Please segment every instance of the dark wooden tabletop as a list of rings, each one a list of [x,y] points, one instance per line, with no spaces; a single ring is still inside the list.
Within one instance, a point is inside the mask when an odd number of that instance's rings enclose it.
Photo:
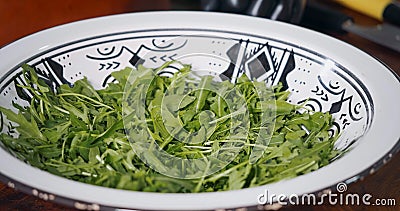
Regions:
[[[105,15],[146,10],[158,10],[171,8],[171,4],[166,0],[137,1],[125,0],[120,0],[116,1],[108,0],[99,1],[95,0],[68,0],[58,1],[36,0],[18,0],[0,4],[0,47],[17,39],[40,30],[60,24],[87,18]],[[372,206],[360,205],[350,206],[331,205],[327,204],[315,206],[288,206],[281,209],[287,211],[302,209],[303,210],[344,210],[348,211],[359,210],[400,210],[400,154],[398,153],[385,165],[373,174],[366,177],[362,180],[349,185],[347,191],[352,193],[367,194],[372,194],[374,199],[395,199],[396,205],[389,206]],[[74,210],[74,209],[42,200],[38,198],[8,187],[4,184],[0,182],[0,210],[44,210],[49,211],[54,210]],[[381,46],[353,34],[329,34],[332,36],[349,43],[373,56],[386,64],[400,76],[400,53]],[[338,9],[353,17],[356,23],[370,26],[380,23],[373,19],[345,8],[334,6]]]

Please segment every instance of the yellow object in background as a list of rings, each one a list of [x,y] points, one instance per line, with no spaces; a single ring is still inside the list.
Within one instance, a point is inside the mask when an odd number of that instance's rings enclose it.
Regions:
[[[392,0],[337,0],[338,3],[349,8],[364,14],[382,21],[383,19],[383,15],[384,11],[388,5],[392,3]]]

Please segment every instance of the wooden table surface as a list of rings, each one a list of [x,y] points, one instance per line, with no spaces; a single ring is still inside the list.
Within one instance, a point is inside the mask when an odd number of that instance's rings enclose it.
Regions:
[[[13,41],[28,34],[56,25],[86,18],[112,14],[146,10],[154,10],[167,9],[171,7],[168,1],[164,0],[139,1],[123,0],[114,1],[108,0],[99,1],[95,0],[68,0],[58,1],[36,0],[18,0],[0,4],[0,46]],[[281,209],[287,211],[302,209],[303,210],[345,210],[349,211],[358,210],[400,210],[400,155],[398,152],[389,162],[373,174],[368,176],[364,179],[348,186],[347,192],[363,194],[368,193],[372,195],[374,199],[394,199],[397,205],[393,206],[343,206],[326,204],[317,206],[288,206]],[[44,210],[49,211],[54,210],[74,210],[74,209],[42,200],[38,198],[8,187],[4,184],[0,182],[0,210]],[[385,63],[400,76],[400,53],[394,51],[378,45],[353,34],[329,34],[335,37],[351,44],[357,47]],[[363,25],[373,25],[379,23],[378,21],[344,8],[338,8],[354,18],[356,23]]]

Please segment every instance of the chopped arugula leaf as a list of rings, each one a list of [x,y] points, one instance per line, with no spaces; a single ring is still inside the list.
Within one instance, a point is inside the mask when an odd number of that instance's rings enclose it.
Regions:
[[[229,134],[232,116],[243,114],[230,111],[229,104],[236,103],[234,99],[226,99],[210,91],[213,84],[211,77],[205,76],[191,86],[196,86],[198,90],[186,95],[183,84],[187,82],[183,76],[190,74],[191,66],[185,65],[171,77],[155,76],[154,80],[140,74],[146,71],[156,72],[168,66],[168,63],[157,69],[148,69],[140,65],[137,70],[129,68],[111,73],[118,83],[110,83],[105,89],[95,90],[86,78],[76,81],[73,86],[61,85],[55,94],[36,74],[35,70],[27,65],[22,66],[26,82],[30,86],[22,87],[33,92],[33,98],[28,109],[14,104],[17,114],[6,108],[0,108],[0,112],[12,123],[13,130],[19,133],[16,138],[5,133],[0,134],[0,140],[13,155],[36,167],[66,178],[95,185],[128,190],[156,192],[179,192],[183,193],[220,191],[247,188],[291,178],[313,171],[326,165],[341,152],[333,148],[338,136],[331,137],[328,132],[333,123],[332,116],[328,113],[306,111],[301,113],[297,111],[303,107],[286,102],[290,92],[281,90],[281,85],[272,88],[272,100],[260,101],[262,97],[255,87],[266,84],[254,84],[244,74],[234,85],[228,81],[220,82],[219,89],[229,90],[238,89],[246,101],[249,114],[249,134]],[[137,89],[143,89],[143,84],[149,84],[144,111],[137,110],[140,106],[130,106],[132,115],[138,112],[145,113],[146,123],[152,137],[161,148],[172,155],[183,158],[202,158],[220,148],[221,144],[230,143],[232,147],[242,147],[235,159],[226,166],[214,174],[194,179],[181,179],[169,177],[159,173],[148,166],[135,154],[124,128],[122,106],[127,102],[123,101],[124,90],[132,71],[136,76],[135,84],[130,84]],[[275,113],[272,120],[275,125],[264,125],[261,114],[269,109]],[[257,142],[257,138],[265,136],[262,129],[270,127],[272,133],[268,144]],[[146,159],[161,163],[160,159],[152,154],[145,154]],[[143,131],[129,135],[138,140],[143,139]],[[200,169],[213,168],[206,162],[196,164]],[[251,154],[255,149],[260,152],[258,159],[251,158]],[[136,96],[132,96],[131,103],[142,103],[134,100]],[[189,133],[182,133],[180,125]],[[128,118],[136,119],[135,114]],[[168,90],[168,95],[163,95]]]

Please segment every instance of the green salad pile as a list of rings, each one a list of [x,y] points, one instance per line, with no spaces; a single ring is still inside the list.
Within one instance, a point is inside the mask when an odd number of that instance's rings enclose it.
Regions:
[[[168,65],[155,69],[151,69],[140,66],[136,69],[128,68],[111,73],[116,80],[103,89],[95,90],[86,78],[77,81],[71,86],[63,84],[54,92],[44,81],[39,78],[32,67],[23,64],[23,73],[27,86],[21,87],[30,91],[34,95],[29,106],[14,105],[18,113],[6,108],[0,108],[2,115],[12,122],[10,130],[16,133],[0,133],[0,141],[11,154],[33,166],[57,175],[73,180],[100,186],[138,191],[184,193],[221,191],[248,188],[291,178],[311,172],[328,164],[342,152],[333,148],[338,135],[332,137],[328,130],[332,127],[333,119],[329,113],[313,112],[306,109],[301,105],[292,105],[286,101],[290,93],[282,90],[280,85],[270,88],[274,106],[265,106],[272,109],[274,115],[269,124],[264,125],[259,107],[267,102],[261,102],[255,88],[263,82],[253,82],[243,75],[234,84],[228,81],[217,82],[228,90],[237,90],[245,100],[248,114],[248,132],[240,142],[240,149],[228,164],[212,174],[190,179],[172,177],[158,172],[145,163],[135,151],[135,138],[131,139],[127,136],[126,122],[135,121],[135,105],[130,115],[124,115],[123,105],[132,102],[126,102],[124,94],[130,86],[136,87],[142,83],[148,85],[144,109],[147,131],[158,147],[173,156],[185,159],[206,158],[210,153],[220,150],[222,145],[234,141],[230,132],[232,114],[226,100],[206,89],[215,83],[210,76],[203,76],[193,81],[193,86],[202,88],[184,95],[180,86],[192,82],[180,79],[191,72],[191,66],[185,65],[171,77],[157,75]],[[175,109],[179,117],[161,118],[161,103],[172,104],[179,99],[179,104]],[[190,135],[187,141],[181,141],[169,130],[177,121]],[[268,128],[270,132],[266,146],[257,146],[257,137],[263,137],[261,128]],[[205,110],[214,118],[212,129],[204,129],[204,115]],[[256,149],[262,152],[257,160],[251,161],[251,153]],[[152,71],[154,77],[150,82],[139,76]],[[137,75],[135,84],[130,84],[129,76],[132,72]],[[168,98],[163,99],[166,89],[171,92]],[[141,133],[135,133],[138,140]]]

